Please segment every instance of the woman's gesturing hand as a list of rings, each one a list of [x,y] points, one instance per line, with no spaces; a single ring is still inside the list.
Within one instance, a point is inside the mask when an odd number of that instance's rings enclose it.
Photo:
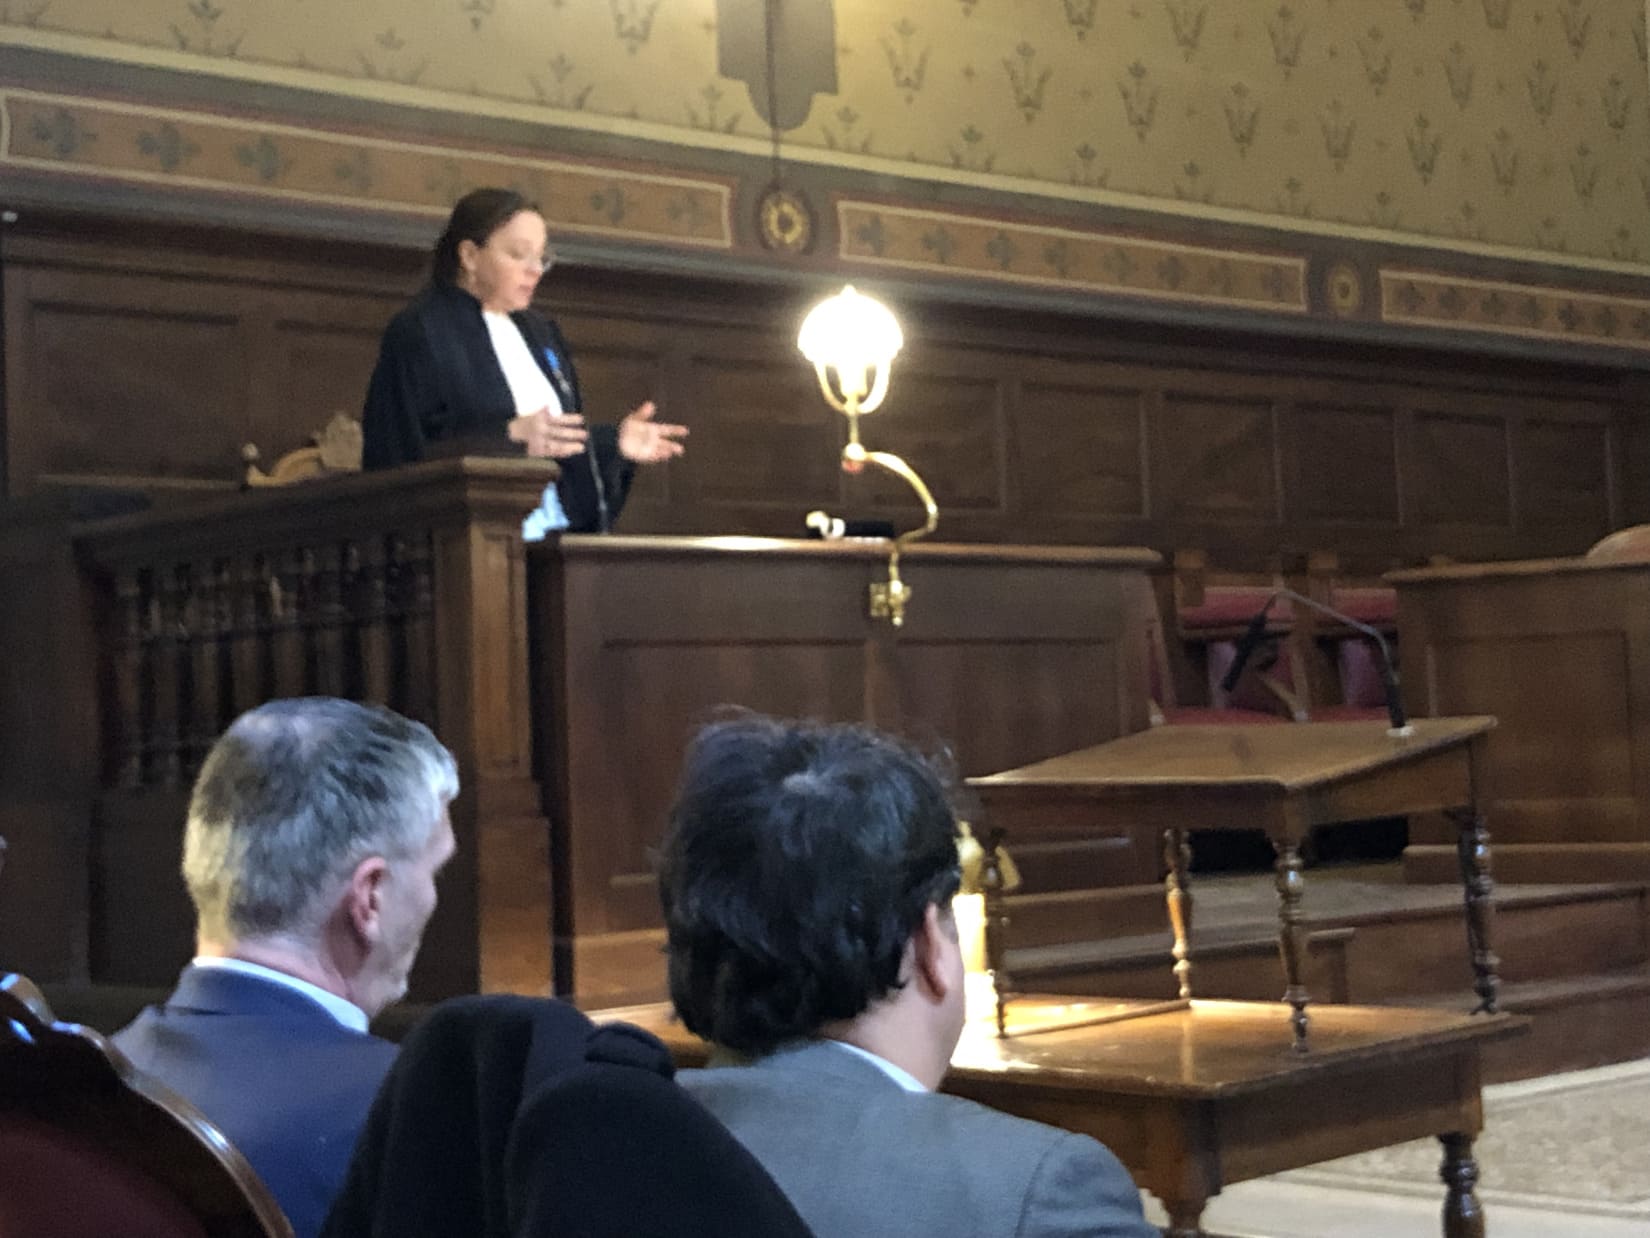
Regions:
[[[653,402],[649,401],[642,404],[620,422],[618,432],[618,449],[625,458],[639,464],[657,463],[682,455],[685,449],[681,441],[690,433],[686,426],[655,421],[657,411]]]
[[[560,459],[579,454],[585,450],[588,435],[582,415],[555,413],[547,407],[536,412],[516,417],[509,422],[508,435],[511,440],[523,444],[529,456]]]

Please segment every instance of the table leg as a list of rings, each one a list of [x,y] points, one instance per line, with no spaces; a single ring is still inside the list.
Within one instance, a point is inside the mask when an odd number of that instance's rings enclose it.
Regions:
[[[1306,1011],[1309,1000],[1303,974],[1306,944],[1301,906],[1304,886],[1299,848],[1296,843],[1274,843],[1277,853],[1275,884],[1279,899],[1280,950],[1286,981],[1284,1000],[1293,1007],[1291,1019],[1294,1036],[1293,1048],[1299,1053],[1307,1050],[1308,1017]]]
[[[1495,909],[1493,898],[1494,884],[1490,863],[1489,835],[1482,815],[1470,808],[1448,813],[1458,829],[1457,850],[1464,893],[1468,943],[1478,1003],[1474,1013],[1494,1013],[1498,1010],[1499,960],[1493,948]]]
[[[992,977],[995,996],[995,1018],[998,1037],[1006,1037],[1006,1003],[1011,994],[1012,981],[1006,966],[1006,940],[1009,920],[1005,895],[1006,882],[1002,869],[1000,848],[1006,832],[1001,829],[989,829],[985,841],[981,878],[985,927],[986,965]]]
[[[1193,1201],[1161,1200],[1169,1217],[1169,1224],[1162,1232],[1165,1238],[1207,1238],[1201,1224],[1201,1216],[1207,1202],[1204,1198]]]
[[[1453,1133],[1439,1136],[1445,1155],[1440,1167],[1440,1176],[1447,1189],[1442,1216],[1444,1238],[1485,1238],[1486,1226],[1484,1214],[1475,1190],[1479,1175],[1478,1165],[1473,1155],[1473,1137],[1465,1134]]]
[[[1166,872],[1165,884],[1168,914],[1173,935],[1172,953],[1174,960],[1173,972],[1178,984],[1178,995],[1183,1000],[1191,998],[1189,940],[1192,925],[1193,901],[1189,886],[1190,847],[1185,829],[1171,828],[1164,831],[1164,857]]]

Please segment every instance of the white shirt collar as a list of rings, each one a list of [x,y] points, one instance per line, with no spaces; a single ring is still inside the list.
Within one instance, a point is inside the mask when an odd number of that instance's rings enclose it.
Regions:
[[[365,1011],[347,1000],[295,976],[237,958],[215,957],[195,957],[190,965],[199,968],[216,968],[278,984],[302,995],[318,1004],[341,1025],[351,1030],[364,1033],[368,1030],[369,1018]]]
[[[899,1066],[881,1057],[858,1046],[839,1040],[828,1040],[824,1043],[833,1044],[856,1055],[873,1064],[908,1092],[924,1093],[930,1091],[908,1072]]]

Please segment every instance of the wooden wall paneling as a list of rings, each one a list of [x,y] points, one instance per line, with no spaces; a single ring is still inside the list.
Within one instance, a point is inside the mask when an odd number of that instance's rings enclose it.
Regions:
[[[1016,512],[1038,528],[1065,526],[1093,527],[1110,522],[1139,523],[1147,516],[1147,387],[1131,374],[1097,373],[1095,366],[1035,361],[1024,367],[1011,426]]]
[[[1409,515],[1415,524],[1432,530],[1455,528],[1496,531],[1503,534],[1515,527],[1512,506],[1510,434],[1506,420],[1477,407],[1477,401],[1463,401],[1450,408],[1425,399],[1412,410],[1409,472],[1414,503]]]
[[[1282,480],[1279,475],[1276,408],[1265,391],[1240,391],[1238,382],[1214,381],[1207,388],[1170,380],[1162,390],[1160,407],[1154,410],[1152,518],[1178,526],[1262,526],[1275,531],[1281,519]]]
[[[868,505],[861,491],[847,484],[837,462],[847,433],[846,421],[826,404],[811,370],[794,349],[772,335],[699,328],[690,334],[684,389],[694,432],[678,475],[681,499],[687,507],[686,523],[674,531],[722,533],[750,532],[799,537],[807,511],[821,507],[835,514],[863,515]]]
[[[1330,543],[1338,529],[1354,528],[1392,538],[1400,525],[1398,453],[1398,419],[1395,396],[1344,383],[1307,382],[1297,389],[1286,412],[1286,521],[1320,533],[1306,549],[1317,549],[1319,540]]]
[[[21,329],[31,361],[21,384],[9,393],[13,493],[29,493],[41,475],[141,477],[230,480],[246,426],[240,415],[246,406],[251,354],[239,311],[210,289],[151,277],[27,269],[21,273]]]
[[[558,319],[577,367],[587,420],[590,424],[617,423],[646,400],[655,402],[660,420],[682,420],[691,426],[696,413],[681,391],[680,365],[673,356],[677,333],[670,323],[602,313],[582,312]],[[673,504],[673,481],[681,467],[672,463],[638,470],[627,501],[627,523],[642,524]]]
[[[375,364],[383,328],[400,304],[391,300],[375,298],[349,299],[333,296],[295,293],[265,302],[255,328],[258,332],[257,361],[249,392],[245,440],[257,445],[267,466],[286,452],[305,445],[338,411],[359,419],[368,380]]]
[[[1555,402],[1538,403],[1518,401],[1510,411],[1517,417],[1512,441],[1520,532],[1534,538],[1557,535],[1567,544],[1594,542],[1615,526],[1619,509],[1619,490],[1613,458],[1610,408]]]
[[[1642,412],[1650,382],[1628,370],[1484,361],[1473,356],[1193,333],[926,301],[894,297],[908,332],[888,410],[866,422],[869,438],[905,455],[938,488],[948,539],[1202,546],[1224,559],[1259,563],[1283,550],[1333,549],[1361,562],[1577,553],[1597,530],[1597,416],[1616,421],[1605,437],[1608,524],[1650,515],[1650,439]],[[423,279],[424,255],[390,247],[308,242],[257,234],[68,218],[4,232],[8,485],[24,491],[58,468],[179,487],[229,483],[247,438],[271,456],[302,443],[335,408],[358,408],[382,325]],[[593,418],[611,421],[646,395],[695,428],[687,458],[641,474],[623,527],[633,532],[794,534],[811,507],[902,520],[912,509],[897,485],[881,477],[847,480],[835,469],[844,427],[819,397],[793,342],[796,322],[820,288],[746,285],[705,277],[563,267],[546,282],[541,303],[561,319],[582,369]],[[1397,410],[1397,529],[1380,410]],[[1544,522],[1525,509],[1532,503],[1563,518]]]

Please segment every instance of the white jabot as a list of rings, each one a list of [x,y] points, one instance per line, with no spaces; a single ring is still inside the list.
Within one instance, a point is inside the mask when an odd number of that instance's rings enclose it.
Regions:
[[[497,358],[509,386],[518,416],[535,412],[548,406],[552,412],[562,412],[562,405],[550,381],[534,358],[524,336],[508,315],[484,310],[483,317]]]
[[[887,1060],[858,1046],[839,1040],[827,1040],[823,1042],[850,1052],[875,1065],[908,1092],[925,1092],[930,1091],[914,1077],[902,1068]]]
[[[340,1024],[348,1029],[364,1033],[368,1030],[369,1019],[365,1011],[347,1000],[299,978],[261,965],[233,958],[210,956],[193,958],[190,965],[199,968],[212,968],[229,971],[281,985],[308,998],[318,1004]]]
[[[495,354],[508,384],[518,417],[547,407],[554,413],[562,412],[563,408],[556,390],[537,363],[525,338],[508,315],[491,311],[483,311],[483,316]],[[553,482],[546,487],[539,506],[527,515],[523,523],[524,541],[540,541],[550,532],[566,528],[569,524]]]

